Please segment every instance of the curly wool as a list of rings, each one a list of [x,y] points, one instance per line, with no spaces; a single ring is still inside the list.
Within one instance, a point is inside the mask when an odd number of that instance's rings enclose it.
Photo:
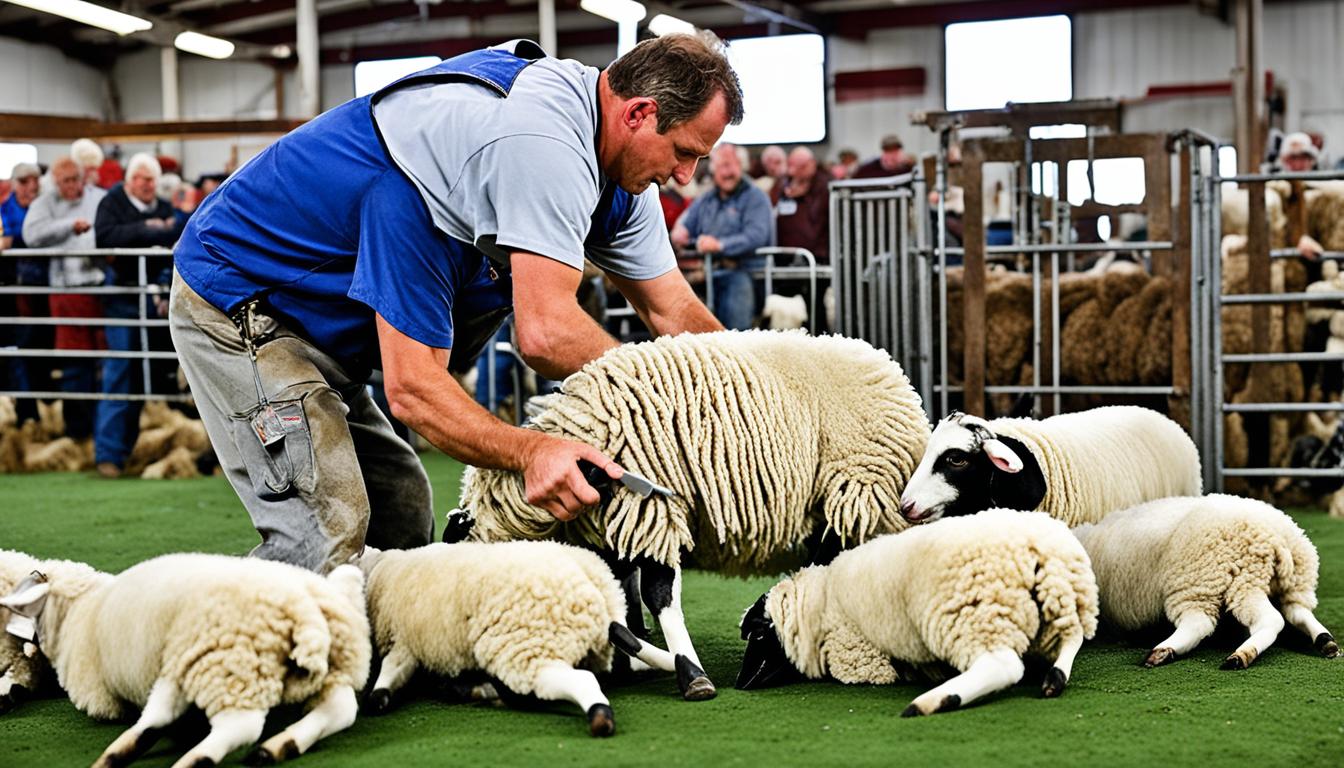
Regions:
[[[1098,611],[1097,587],[1085,551],[1063,524],[1044,515],[996,509],[969,516],[943,519],[893,536],[884,536],[839,556],[828,566],[807,568],[772,588],[766,606],[789,660],[810,679],[830,676],[844,683],[890,683],[898,680],[891,659],[930,670],[942,662],[964,672],[980,654],[1006,648],[1018,655],[1054,653],[1064,641],[1094,636]]]
[[[1102,618],[1122,629],[1137,630],[1167,619],[1173,621],[1188,611],[1197,611],[1216,621],[1224,609],[1237,616],[1249,598],[1267,594],[1285,609],[1296,604],[1313,611],[1317,605],[1318,553],[1294,520],[1265,502],[1228,495],[1160,499],[1111,514],[1099,523],[1073,530],[1090,555],[1102,596]]]
[[[918,395],[890,355],[861,341],[840,337],[812,337],[799,332],[750,331],[686,335],[614,348],[563,382],[563,393],[549,397],[530,428],[592,444],[622,465],[670,488],[676,496],[644,498],[619,490],[610,504],[581,513],[573,523],[559,524],[550,513],[527,504],[520,474],[490,470],[470,470],[464,475],[461,505],[476,517],[473,535],[484,540],[551,537],[613,550],[622,557],[647,556],[668,564],[678,564],[682,550],[693,551],[700,566],[733,572],[772,571],[771,560],[802,541],[822,521],[846,542],[855,543],[906,526],[899,514],[900,495],[923,452],[930,430]]]
[[[600,672],[610,671],[613,651],[607,637],[611,622],[624,622],[626,599],[608,567],[593,553],[556,542],[526,542],[434,544],[412,550],[376,553],[368,570],[368,604],[376,645],[383,656],[396,647],[405,648],[424,668],[450,677],[468,670],[483,670],[519,694],[534,693],[538,672],[557,661],[572,667],[583,665]]]
[[[1154,410],[1133,406],[1112,406],[1042,419],[997,419],[988,423],[994,433],[1022,441],[1040,464],[1048,489],[1038,509],[1071,526],[1098,521],[1110,512],[1155,498],[1200,493],[1202,484],[1199,454],[1190,437],[1175,422]]]
[[[125,716],[124,703],[143,706],[156,679],[164,677],[177,681],[185,698],[211,716],[225,709],[268,710],[280,704],[300,703],[336,685],[361,689],[367,678],[371,653],[359,571],[351,567],[339,568],[326,578],[292,566],[268,561],[199,554],[178,554],[151,559],[113,577],[79,564],[64,563],[47,573],[52,592],[42,616],[43,651],[51,659],[62,686],[79,709],[99,719]]]

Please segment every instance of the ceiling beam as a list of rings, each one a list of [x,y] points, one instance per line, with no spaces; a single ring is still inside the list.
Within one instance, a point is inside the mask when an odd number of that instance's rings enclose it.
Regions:
[[[104,140],[141,141],[181,138],[217,138],[248,134],[285,134],[301,125],[306,121],[289,119],[261,120],[212,120],[133,122],[107,122],[97,119],[34,114],[0,113],[0,139],[42,142],[67,141],[85,137]]]

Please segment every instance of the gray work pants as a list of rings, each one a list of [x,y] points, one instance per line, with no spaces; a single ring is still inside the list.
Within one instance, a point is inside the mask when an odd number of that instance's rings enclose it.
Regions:
[[[262,385],[285,431],[282,440],[265,447],[250,425],[259,403],[251,363],[237,327],[226,315],[203,299],[175,273],[173,279],[169,318],[173,341],[205,426],[222,467],[263,539],[251,555],[286,562],[324,573],[352,558],[366,543],[381,549],[410,548],[430,543],[434,525],[429,480],[417,455],[395,432],[370,395],[363,380],[353,380],[339,363],[262,312],[252,314],[253,335],[263,340],[256,353]]]

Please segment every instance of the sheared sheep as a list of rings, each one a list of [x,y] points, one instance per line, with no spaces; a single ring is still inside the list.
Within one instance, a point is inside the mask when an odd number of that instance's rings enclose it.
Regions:
[[[845,683],[891,684],[900,678],[896,666],[928,675],[946,663],[960,673],[913,700],[902,716],[924,715],[952,710],[1018,682],[1024,673],[1022,657],[1030,653],[1054,658],[1042,688],[1045,697],[1058,696],[1065,689],[1077,651],[1096,632],[1097,588],[1086,553],[1064,524],[1041,514],[996,509],[961,518],[949,518],[896,535],[880,537],[837,557],[829,566],[808,567],[776,585],[746,612],[741,633],[748,642],[737,687],[749,689],[781,684],[800,674],[811,679],[829,676]]]

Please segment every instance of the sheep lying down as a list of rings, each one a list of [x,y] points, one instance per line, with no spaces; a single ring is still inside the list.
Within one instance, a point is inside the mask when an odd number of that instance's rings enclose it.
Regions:
[[[902,716],[924,715],[953,710],[1017,683],[1024,674],[1023,655],[1034,653],[1054,660],[1041,689],[1046,697],[1058,696],[1065,689],[1074,659],[1084,640],[1094,636],[1097,620],[1097,588],[1086,553],[1064,524],[1043,514],[996,509],[969,516],[943,519],[899,534],[880,537],[838,556],[830,565],[808,567],[777,584],[745,613],[741,630],[747,646],[737,688],[762,688],[802,678],[830,677],[844,683],[891,684],[902,678],[901,670],[935,677],[943,664],[960,673],[914,699]]]
[[[0,708],[0,714],[10,711],[29,695],[37,691],[50,677],[50,671],[42,654],[34,653],[30,643],[25,653],[25,641],[11,634],[0,631]],[[42,569],[42,561],[21,552],[0,549],[0,596],[8,595],[34,571]],[[0,604],[0,630],[7,624],[10,618],[10,611]]]
[[[1102,618],[1122,629],[1135,630],[1158,624],[1165,618],[1175,626],[1175,632],[1150,651],[1143,665],[1150,667],[1165,664],[1189,652],[1212,633],[1224,610],[1250,630],[1250,636],[1224,662],[1223,669],[1245,669],[1274,642],[1287,621],[1313,640],[1316,650],[1330,659],[1340,655],[1336,641],[1312,613],[1317,605],[1318,553],[1292,518],[1264,502],[1228,495],[1166,498],[1112,513],[1099,523],[1073,529],[1091,558],[1100,589]]]
[[[613,654],[612,644],[651,667],[672,671],[676,665],[671,654],[641,641],[622,624],[626,609],[622,588],[603,561],[592,552],[554,542],[436,544],[405,551],[366,549],[358,564],[368,576],[368,604],[376,646],[384,661],[367,706],[377,713],[387,710],[393,693],[406,683],[418,667],[450,677],[474,670],[484,671],[515,693],[575,703],[587,714],[592,736],[611,736],[615,728],[613,711],[591,670],[610,671]]]
[[[59,681],[77,708],[96,718],[111,719],[129,715],[132,706],[141,708],[138,720],[103,752],[95,768],[125,765],[151,748],[164,729],[192,706],[200,708],[210,721],[210,733],[174,765],[179,767],[216,765],[234,750],[258,741],[269,710],[281,704],[308,703],[308,714],[254,749],[248,762],[277,762],[302,754],[319,739],[352,725],[357,712],[356,691],[366,683],[371,653],[361,571],[352,566],[340,566],[325,578],[292,566],[267,561],[198,554],[178,554],[154,558],[113,576],[72,561],[44,561],[42,570],[24,581],[0,603],[12,612],[7,631],[27,637],[50,660]]]

